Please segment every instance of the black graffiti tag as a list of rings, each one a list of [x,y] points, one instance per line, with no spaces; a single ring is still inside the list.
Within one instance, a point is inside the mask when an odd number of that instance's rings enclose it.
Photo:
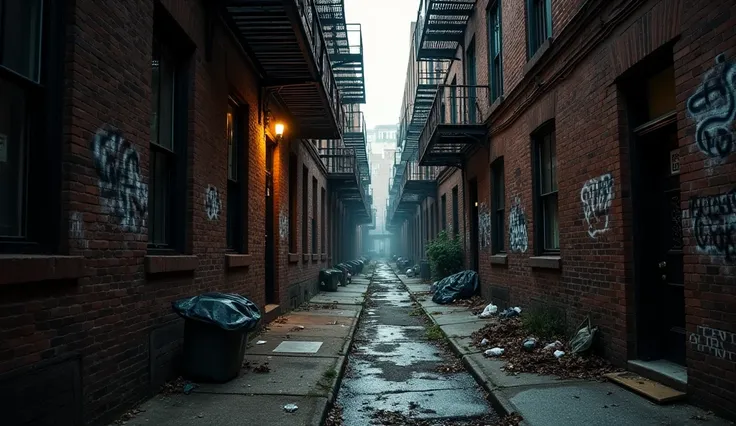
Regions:
[[[727,193],[715,196],[693,197],[689,200],[689,209],[693,224],[693,230],[697,246],[702,251],[723,255],[728,260],[736,259],[736,188]]]
[[[221,203],[218,189],[213,186],[209,186],[206,193],[205,198],[205,210],[209,220],[218,220],[221,207]]]
[[[704,74],[703,83],[700,87],[687,101],[687,110],[696,122],[695,141],[700,150],[708,156],[724,158],[736,149],[736,143],[734,139],[732,123],[736,118],[736,68],[733,64],[727,63],[723,55],[719,55],[716,59],[716,66]]]
[[[99,179],[100,195],[102,199],[102,204],[108,211],[119,219],[121,228],[135,232],[139,232],[145,225],[147,215],[148,189],[146,184],[142,182],[140,168],[140,159],[138,153],[131,143],[127,141],[119,131],[101,129],[95,135],[92,141],[92,148],[94,159],[94,163]]]

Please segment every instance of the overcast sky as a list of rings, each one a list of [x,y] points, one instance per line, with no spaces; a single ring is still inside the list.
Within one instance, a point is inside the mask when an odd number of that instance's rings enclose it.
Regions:
[[[397,124],[401,105],[409,55],[410,25],[416,18],[420,0],[344,0],[347,23],[358,23],[362,25],[366,79],[367,103],[361,107],[365,114],[366,123],[369,128],[383,124]]]

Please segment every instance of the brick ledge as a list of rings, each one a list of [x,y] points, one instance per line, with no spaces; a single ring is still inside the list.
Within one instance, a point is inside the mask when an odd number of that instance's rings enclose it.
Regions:
[[[0,276],[0,285],[25,283],[39,281],[71,279],[77,279],[85,275],[84,261],[84,257],[80,256],[45,255],[0,255],[0,270],[4,272]]]
[[[561,260],[562,260],[560,256],[538,256],[534,257],[530,257],[529,261],[531,268],[550,269],[554,269],[558,270],[561,269]]]
[[[251,266],[252,262],[252,256],[249,254],[225,254],[226,266],[231,269],[236,268],[240,268],[247,267]]]
[[[496,265],[507,265],[508,263],[508,258],[507,254],[495,254],[497,255],[492,255],[490,258],[490,263]]]
[[[295,253],[289,253],[288,255],[288,259],[289,263],[298,263],[299,261],[299,254]]]
[[[194,255],[145,255],[145,270],[147,274],[152,274],[176,272],[193,271],[198,267],[198,258]]]

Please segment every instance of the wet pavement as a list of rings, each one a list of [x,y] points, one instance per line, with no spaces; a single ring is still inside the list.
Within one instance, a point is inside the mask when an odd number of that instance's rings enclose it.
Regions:
[[[421,309],[414,306],[408,291],[388,265],[381,263],[377,268],[368,290],[369,295],[348,360],[348,367],[339,392],[337,402],[342,408],[344,425],[358,425],[381,424],[381,410],[416,419],[436,420],[445,424],[444,419],[465,419],[482,417],[488,421],[498,419],[482,391],[468,372],[442,373],[436,372],[439,368],[457,362],[457,358],[434,341],[428,340],[427,329]]]

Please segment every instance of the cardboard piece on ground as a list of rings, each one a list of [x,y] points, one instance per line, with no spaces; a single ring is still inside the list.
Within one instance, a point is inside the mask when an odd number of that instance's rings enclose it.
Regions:
[[[643,377],[631,372],[620,372],[616,373],[610,373],[605,375],[609,380],[630,390],[646,397],[659,404],[663,404],[681,400],[685,398],[686,394],[659,383]]]

